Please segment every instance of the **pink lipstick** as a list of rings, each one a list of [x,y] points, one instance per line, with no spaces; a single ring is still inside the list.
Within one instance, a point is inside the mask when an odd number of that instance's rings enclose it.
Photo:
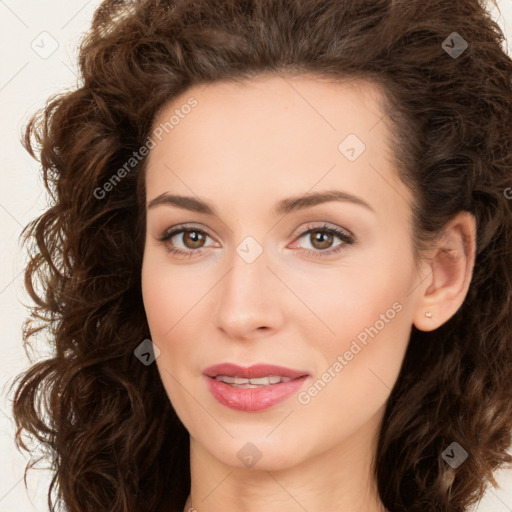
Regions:
[[[263,410],[282,402],[298,391],[302,386],[309,375],[307,372],[294,370],[280,366],[264,364],[259,364],[248,367],[243,367],[230,363],[224,363],[206,368],[203,373],[207,381],[208,389],[219,403],[235,410],[250,412]]]

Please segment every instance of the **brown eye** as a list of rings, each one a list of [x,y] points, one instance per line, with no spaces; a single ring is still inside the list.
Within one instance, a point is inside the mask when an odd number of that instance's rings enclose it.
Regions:
[[[187,248],[192,249],[196,249],[202,247],[206,238],[204,233],[194,230],[188,231],[183,231],[182,241]]]
[[[333,242],[333,235],[325,230],[318,229],[310,231],[310,239],[312,243],[313,247],[314,247],[320,250],[330,248]]]
[[[172,230],[166,232],[157,239],[164,243],[168,251],[180,255],[185,255],[190,256],[201,253],[207,238],[211,238],[206,232],[198,228],[192,227],[179,226]]]
[[[328,256],[336,254],[347,246],[354,244],[355,238],[348,232],[339,228],[326,225],[320,226],[310,226],[298,236],[297,240],[303,240],[300,244],[308,255],[315,256]],[[337,238],[339,243],[334,244]]]

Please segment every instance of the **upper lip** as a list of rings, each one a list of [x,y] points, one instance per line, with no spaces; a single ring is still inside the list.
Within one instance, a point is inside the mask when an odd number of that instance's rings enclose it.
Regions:
[[[220,375],[227,376],[240,377],[248,379],[265,377],[271,375],[275,376],[288,377],[293,379],[308,375],[307,372],[292,369],[276,365],[268,364],[256,364],[249,367],[244,367],[231,363],[222,363],[208,367],[204,370],[203,374],[209,377],[214,378]]]

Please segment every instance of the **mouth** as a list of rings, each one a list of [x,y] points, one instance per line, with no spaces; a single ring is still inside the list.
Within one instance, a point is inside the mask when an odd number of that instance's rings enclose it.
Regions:
[[[287,399],[301,388],[310,374],[306,372],[274,365],[261,364],[248,367],[243,367],[230,363],[223,363],[207,368],[203,373],[207,378],[207,385],[214,398],[223,405],[235,410],[246,411],[259,411],[275,405]]]

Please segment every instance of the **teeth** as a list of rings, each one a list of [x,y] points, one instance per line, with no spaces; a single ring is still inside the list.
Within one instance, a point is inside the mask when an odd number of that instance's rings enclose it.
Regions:
[[[226,383],[232,384],[235,383],[235,377],[225,376],[220,376],[216,377],[217,380],[221,380]]]
[[[219,375],[215,377],[215,379],[237,387],[253,388],[275,384],[282,382],[288,382],[293,379],[286,377],[274,376],[270,376],[257,378],[253,378],[249,379],[245,378]]]

